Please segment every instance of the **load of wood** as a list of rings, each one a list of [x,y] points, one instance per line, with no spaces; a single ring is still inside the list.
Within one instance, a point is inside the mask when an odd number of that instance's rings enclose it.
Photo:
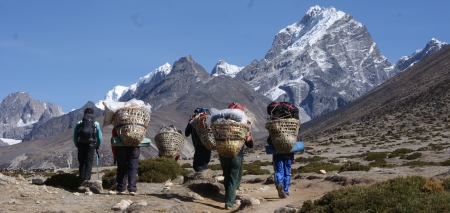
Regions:
[[[201,142],[208,150],[213,151],[217,149],[216,147],[216,143],[211,126],[205,122],[211,116],[206,113],[201,113],[194,117],[194,118],[190,123],[192,124],[196,132],[199,137]]]
[[[157,147],[158,148],[160,157],[173,158],[175,158],[181,149],[184,143],[184,136],[180,133],[182,132],[178,130],[172,125],[168,126],[165,126],[161,128],[159,132],[155,135],[154,139]]]
[[[216,148],[218,153],[221,157],[233,158],[238,154],[244,144],[246,137],[248,137],[250,132],[250,127],[248,124],[247,116],[245,115],[244,111],[237,109],[223,109],[225,110],[220,110],[214,113],[207,119],[206,124],[210,125],[213,133],[216,144]]]
[[[105,107],[105,115],[103,125],[106,126],[112,124],[116,129],[118,135],[123,143],[130,146],[138,146],[145,139],[146,129],[150,121],[151,113],[151,106],[148,104],[140,100],[133,99],[127,102],[118,102],[114,101],[104,102],[103,103]]]
[[[293,118],[286,118],[284,119],[279,119],[268,121],[265,126],[268,131],[269,131],[273,146],[274,146],[277,152],[291,152],[296,145],[298,133],[300,126],[300,120]]]

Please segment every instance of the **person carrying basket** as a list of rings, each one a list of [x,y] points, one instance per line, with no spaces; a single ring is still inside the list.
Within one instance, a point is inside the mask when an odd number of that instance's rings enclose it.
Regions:
[[[244,144],[240,149],[236,156],[232,157],[224,157],[219,154],[219,158],[220,162],[223,172],[224,177],[225,197],[225,210],[233,210],[238,207],[232,207],[235,201],[236,195],[236,191],[240,185],[242,179],[243,171],[243,155],[244,145],[248,147],[249,148],[253,148],[254,144],[251,132],[249,132],[248,136],[244,140]],[[238,103],[234,102],[228,105],[228,109],[237,109],[244,111],[244,107]],[[249,124],[248,120],[246,124]]]
[[[209,115],[211,114],[208,108],[196,108],[190,117],[187,125],[185,131],[185,136],[187,137],[191,136],[195,151],[193,161],[193,168],[195,172],[199,172],[204,170],[208,168],[207,167],[210,161],[211,157],[211,151],[204,146],[201,141],[199,136],[191,122],[195,117],[202,113],[205,113]]]

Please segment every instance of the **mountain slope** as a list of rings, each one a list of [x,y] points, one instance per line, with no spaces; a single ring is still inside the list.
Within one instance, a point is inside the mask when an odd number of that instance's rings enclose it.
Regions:
[[[448,45],[401,73],[395,76],[388,81],[378,87],[349,103],[343,107],[326,115],[317,118],[305,123],[302,127],[301,134],[311,136],[326,132],[332,132],[336,130],[343,130],[344,126],[352,125],[358,123],[370,122],[374,120],[383,120],[385,115],[398,116],[412,118],[397,122],[394,126],[386,126],[384,130],[402,129],[401,125],[410,126],[418,126],[426,121],[419,119],[414,119],[416,112],[420,115],[425,114],[435,122],[446,123],[448,125],[450,113],[448,109],[450,102],[450,60],[450,46]]]

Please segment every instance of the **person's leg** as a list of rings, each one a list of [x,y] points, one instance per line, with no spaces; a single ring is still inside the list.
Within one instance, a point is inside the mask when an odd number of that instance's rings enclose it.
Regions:
[[[128,184],[127,188],[129,192],[136,192],[137,190],[137,185],[136,187],[137,180],[138,166],[138,162],[140,154],[140,148],[138,147],[131,147],[131,148],[128,153],[129,153],[128,158],[128,169],[127,167],[128,175]]]
[[[122,192],[126,190],[127,170],[127,152],[126,147],[122,147],[118,146],[117,148],[116,146],[117,162],[117,175],[116,180],[117,184],[116,189],[117,191]]]
[[[228,189],[226,192],[226,202],[225,202],[227,206],[233,206],[236,196],[236,190],[239,185],[240,185],[240,181],[242,177],[242,165],[243,161],[242,157],[238,156],[235,157],[231,159],[231,163],[229,169],[229,182]]]
[[[93,165],[95,150],[95,145],[93,144],[88,144],[87,147],[86,156],[85,161],[86,159],[85,174],[85,180],[90,180],[91,178],[92,169]]]
[[[211,156],[211,151],[206,148],[207,147],[201,146],[196,146],[195,149],[193,164],[193,167],[196,172],[201,171],[207,169],[207,165],[209,164]]]
[[[224,179],[225,197],[225,206],[232,206],[234,202],[233,203],[229,203],[228,200],[228,194],[230,193],[231,189],[231,158],[224,158],[219,156],[220,163],[222,168]]]
[[[286,196],[284,192],[285,184],[285,167],[284,163],[283,158],[273,158],[274,174],[274,180],[275,184],[278,194],[279,198],[285,198]]]
[[[288,158],[287,157],[284,161],[285,167],[284,172],[284,190],[285,194],[289,195],[289,189],[290,185],[291,175],[292,159]]]
[[[77,150],[78,150],[78,154],[79,170],[79,178],[82,183],[85,179],[86,156],[86,147],[85,145],[80,143]]]

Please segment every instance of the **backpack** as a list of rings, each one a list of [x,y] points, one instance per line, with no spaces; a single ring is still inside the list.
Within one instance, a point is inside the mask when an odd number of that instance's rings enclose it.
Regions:
[[[78,132],[78,141],[82,143],[95,143],[97,142],[96,137],[97,130],[95,125],[95,121],[92,115],[86,114],[85,114],[80,124],[80,126]]]
[[[294,118],[299,119],[299,111],[297,107],[288,102],[271,102],[267,107],[267,112],[269,116],[270,114],[270,120],[286,118]]]

